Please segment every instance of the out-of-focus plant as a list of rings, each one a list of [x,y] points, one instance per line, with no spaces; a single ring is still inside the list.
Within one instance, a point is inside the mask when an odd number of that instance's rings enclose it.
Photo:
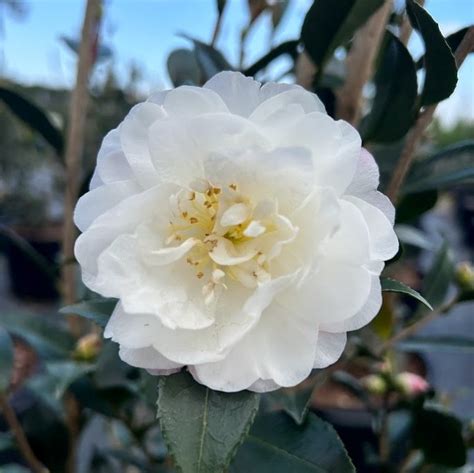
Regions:
[[[402,362],[407,351],[433,349],[474,351],[473,337],[419,336],[418,331],[437,317],[448,317],[454,307],[474,299],[471,264],[455,265],[447,242],[438,249],[416,225],[417,220],[434,207],[441,193],[467,189],[474,179],[474,147],[471,124],[461,124],[446,132],[435,120],[428,131],[432,138],[421,145],[437,104],[451,95],[456,86],[457,70],[474,46],[474,28],[466,28],[444,39],[437,24],[420,4],[408,0],[404,11],[393,13],[391,1],[375,0],[315,0],[306,15],[300,37],[276,46],[251,66],[244,67],[247,36],[265,14],[276,29],[291,2],[249,1],[249,21],[242,32],[240,62],[233,67],[216,46],[227,2],[216,1],[217,21],[210,45],[188,37],[194,48],[173,51],[168,59],[168,72],[174,85],[201,85],[220,70],[239,69],[248,75],[266,77],[273,61],[286,54],[293,63],[288,75],[319,95],[331,115],[344,118],[360,129],[366,147],[374,153],[382,173],[382,185],[397,206],[397,233],[403,248],[386,269],[383,277],[384,303],[373,324],[352,336],[341,361],[333,367],[315,372],[300,386],[263,395],[246,393],[224,394],[196,384],[185,371],[160,380],[122,363],[112,342],[101,343],[98,334],[111,315],[117,301],[93,297],[62,310],[91,320],[90,333],[76,340],[62,325],[27,314],[0,314],[0,408],[10,432],[0,431],[0,460],[5,453],[13,459],[5,471],[19,471],[19,463],[37,472],[87,471],[93,473],[123,471],[131,467],[139,471],[199,473],[238,472],[355,472],[341,439],[326,421],[320,403],[325,394],[350,396],[370,419],[370,429],[376,441],[369,442],[359,471],[414,472],[463,472],[468,448],[472,447],[472,424],[453,415],[421,374],[407,371]],[[1,87],[0,100],[39,135],[61,156],[62,136],[47,114],[9,89]],[[432,253],[433,261],[415,290],[397,279],[422,250]],[[20,380],[16,374],[24,342],[35,352],[29,363],[35,368]],[[425,49],[422,58],[414,58],[406,46],[411,29],[422,38]],[[21,409],[14,404],[19,392],[30,392],[35,402]],[[77,463],[71,464],[70,445],[76,449]],[[423,70],[423,82],[419,84],[418,70]],[[159,425],[156,421],[157,388]]]

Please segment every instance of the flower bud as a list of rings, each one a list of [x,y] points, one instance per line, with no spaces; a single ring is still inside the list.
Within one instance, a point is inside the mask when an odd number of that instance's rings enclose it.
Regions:
[[[101,338],[98,334],[94,333],[90,333],[80,338],[77,343],[74,353],[74,358],[83,361],[90,361],[96,358],[100,350],[101,346]]]
[[[361,381],[362,385],[366,388],[369,393],[376,395],[380,395],[384,394],[387,390],[387,384],[384,378],[377,374],[372,374],[364,377]]]
[[[427,381],[422,377],[416,374],[409,372],[403,372],[396,375],[394,382],[395,386],[404,394],[410,396],[416,396],[424,393],[428,391],[429,385]]]
[[[469,291],[474,290],[474,268],[469,262],[465,261],[466,262],[459,263],[456,268],[455,273],[455,280],[458,286],[463,290]]]

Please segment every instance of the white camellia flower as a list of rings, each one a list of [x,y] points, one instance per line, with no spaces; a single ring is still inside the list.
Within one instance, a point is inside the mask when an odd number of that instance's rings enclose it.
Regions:
[[[120,356],[125,362],[157,374],[168,374],[186,367],[197,381],[213,389],[232,392],[246,389],[261,392],[298,384],[315,368],[324,368],[339,359],[346,342],[346,332],[365,326],[381,307],[380,275],[385,261],[395,255],[399,246],[393,228],[394,210],[387,198],[377,191],[379,173],[373,158],[362,148],[359,133],[346,122],[332,120],[317,97],[299,86],[270,83],[263,85],[236,72],[222,72],[211,79],[202,88],[185,86],[151,96],[147,102],[136,105],[117,129],[110,132],[103,141],[90,191],[79,200],[74,219],[82,232],[75,249],[86,286],[101,295],[120,299],[104,333],[120,345]]]

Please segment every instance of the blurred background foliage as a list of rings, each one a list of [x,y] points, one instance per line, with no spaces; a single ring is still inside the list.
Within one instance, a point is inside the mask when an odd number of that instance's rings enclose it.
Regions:
[[[317,371],[301,386],[264,395],[252,431],[229,468],[233,472],[267,472],[352,471],[369,472],[470,472],[468,449],[474,445],[472,355],[474,351],[473,320],[474,271],[472,265],[474,245],[474,122],[464,118],[447,124],[439,113],[422,135],[411,170],[393,198],[398,200],[396,230],[403,247],[384,272],[384,306],[369,327],[352,334],[342,360],[328,370]],[[79,335],[71,332],[65,317],[58,313],[61,302],[60,268],[75,263],[61,257],[66,175],[64,157],[71,89],[27,85],[0,77],[0,265],[0,473],[35,471],[93,473],[194,471],[195,439],[187,451],[168,450],[156,420],[157,378],[120,362],[115,344],[101,340],[101,332],[117,301],[99,299],[77,283],[76,306],[62,311],[86,317]],[[172,51],[167,58],[167,72],[172,85],[201,85],[220,70],[235,69],[264,81],[270,78],[299,84],[319,94],[331,116],[345,118],[360,129],[366,147],[374,154],[381,170],[381,190],[389,190],[406,144],[427,108],[449,97],[455,88],[457,72],[453,54],[469,32],[464,28],[444,39],[434,20],[419,4],[399,2],[387,10],[373,53],[375,66],[356,69],[363,77],[359,103],[347,103],[346,91],[353,98],[354,65],[349,58],[356,57],[370,22],[385,9],[383,0],[310,1],[302,22],[301,34],[277,44],[278,30],[296,0],[250,0],[241,3],[247,19],[241,29],[236,61],[230,61],[217,46],[231,0],[215,2],[216,21],[208,43],[182,33],[188,44]],[[116,77],[114,52],[99,37],[94,49],[95,63],[91,73],[79,179],[80,193],[86,192],[101,140],[109,130],[117,126],[133,105],[144,98],[139,85],[143,72],[132,64],[126,80]],[[191,382],[183,372],[161,383],[160,402],[180,422],[182,413],[172,405],[175,390]],[[4,21],[20,21],[28,16],[29,2],[0,0],[0,45],[5,32]],[[247,57],[253,46],[252,37],[266,19],[271,25],[268,51],[252,64]],[[217,460],[209,453],[209,471],[227,471],[232,451],[224,444]],[[418,29],[424,44],[424,53],[414,56],[406,46],[412,25]],[[74,56],[79,52],[80,40],[65,35],[59,40]],[[161,419],[169,440],[182,441],[186,433],[168,428],[166,412]],[[199,408],[204,389],[193,384],[188,404]],[[245,402],[249,419],[255,407],[254,397]],[[286,66],[277,70],[271,65],[285,56]],[[211,419],[218,423],[226,413],[215,410]],[[156,1],[157,16],[169,3]],[[423,303],[424,298],[435,308],[430,312]],[[101,14],[106,18],[108,3]]]

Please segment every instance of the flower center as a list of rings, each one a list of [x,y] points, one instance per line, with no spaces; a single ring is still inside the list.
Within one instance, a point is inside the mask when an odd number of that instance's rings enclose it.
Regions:
[[[222,187],[215,186],[204,180],[191,182],[190,189],[183,189],[170,198],[171,217],[169,223],[169,235],[165,243],[170,246],[178,246],[190,241],[191,248],[185,256],[186,261],[196,278],[203,281],[202,292],[206,304],[211,304],[216,300],[220,291],[227,289],[226,281],[237,281],[247,288],[254,288],[258,285],[271,279],[271,270],[272,260],[280,253],[282,245],[290,242],[295,238],[297,230],[288,219],[278,214],[276,200],[263,200],[255,203],[247,196],[242,194],[237,183],[231,183]]]

